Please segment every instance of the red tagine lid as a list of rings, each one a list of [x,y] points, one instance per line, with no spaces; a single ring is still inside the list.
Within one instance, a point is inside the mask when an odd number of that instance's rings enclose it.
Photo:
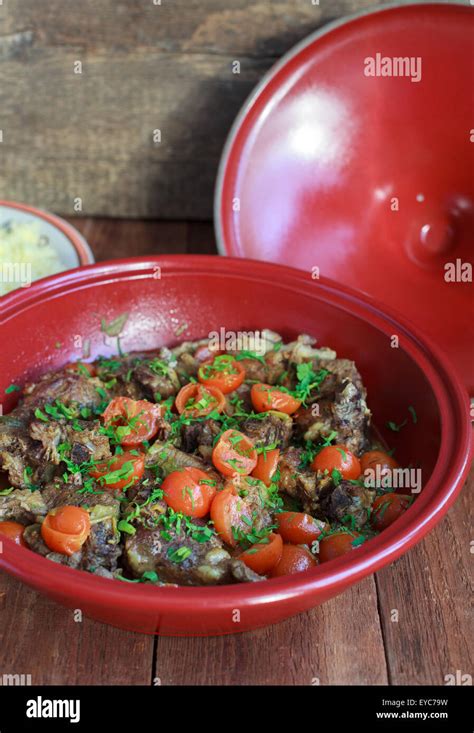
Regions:
[[[474,239],[474,9],[465,5],[429,3],[384,8],[326,26],[298,45],[271,70],[248,100],[232,128],[221,162],[216,190],[215,215],[219,248],[221,253],[285,263],[348,284],[397,310],[435,339],[456,365],[470,391],[474,394],[474,309],[472,280]]]

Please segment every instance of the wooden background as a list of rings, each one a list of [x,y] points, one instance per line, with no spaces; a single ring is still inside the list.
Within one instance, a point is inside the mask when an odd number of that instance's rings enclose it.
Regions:
[[[72,611],[60,607],[4,574],[0,574],[0,681],[2,674],[30,674],[32,684],[232,684],[237,685],[258,684],[330,684],[399,685],[446,684],[450,674],[455,679],[474,674],[471,572],[474,555],[472,540],[473,469],[459,500],[433,532],[402,558],[320,607],[266,629],[223,637],[199,638],[155,638],[119,630],[87,619],[76,624]],[[211,223],[127,221],[82,219],[74,222],[90,242],[97,260],[125,256],[132,241],[137,255],[170,253],[169,242],[175,242],[174,253],[214,252]]]
[[[207,219],[211,218],[214,181],[222,146],[237,111],[263,73],[291,46],[328,21],[359,9],[384,4],[381,0],[259,0],[21,0],[0,0],[0,163],[0,197],[22,201],[67,215]],[[232,73],[232,62],[240,61],[240,74]],[[155,144],[152,131],[161,130],[161,142]],[[82,211],[76,212],[74,200],[82,199]],[[73,73],[78,60],[82,65],[82,74]]]

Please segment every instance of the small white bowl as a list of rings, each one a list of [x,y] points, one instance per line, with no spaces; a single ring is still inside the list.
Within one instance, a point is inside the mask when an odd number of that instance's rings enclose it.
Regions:
[[[0,223],[7,221],[25,223],[39,222],[40,234],[46,237],[56,252],[64,270],[71,269],[80,266],[94,263],[94,257],[88,244],[84,238],[75,228],[62,218],[31,206],[10,201],[0,200]]]

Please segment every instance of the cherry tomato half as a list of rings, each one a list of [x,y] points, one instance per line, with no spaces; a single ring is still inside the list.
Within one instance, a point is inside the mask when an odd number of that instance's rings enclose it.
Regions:
[[[248,475],[253,471],[257,464],[257,454],[252,441],[242,433],[236,430],[231,429],[224,432],[219,438],[212,452],[212,461],[215,467],[225,476],[231,476],[235,474]]]
[[[260,575],[267,575],[280,561],[283,549],[283,542],[281,536],[277,534],[272,533],[254,545],[248,550],[244,551],[239,557],[251,570]]]
[[[224,395],[217,387],[207,386],[197,383],[190,383],[181,388],[176,398],[175,403],[178,413],[192,418],[203,417],[214,411],[221,413],[224,409],[226,405],[226,401]]]
[[[358,479],[361,473],[361,467],[358,458],[343,445],[336,445],[323,448],[315,457],[310,467],[315,471],[323,471],[327,470],[330,475],[333,470],[339,471],[343,479]]]
[[[210,361],[203,364],[198,371],[198,378],[199,382],[207,386],[216,387],[224,394],[228,394],[238,388],[244,380],[245,376],[245,370],[242,365],[229,354],[223,354],[215,357]]]
[[[223,490],[217,492],[211,506],[210,515],[215,527],[216,531],[228,545],[235,547],[237,543],[237,536],[247,534],[251,531],[254,524],[258,522],[259,518],[256,513],[255,495],[251,497],[251,491],[247,493],[245,479],[241,483],[243,487],[243,495],[239,495],[239,490],[233,480],[226,482]],[[261,488],[265,490],[263,483]],[[261,500],[258,505],[261,506]]]
[[[144,441],[149,440],[157,434],[162,416],[163,409],[160,405],[143,400],[135,400],[125,397],[117,397],[110,402],[103,414],[105,426],[113,426],[120,444],[126,447],[138,446]]]
[[[212,501],[216,493],[216,481],[203,471],[193,467],[186,467],[171,473],[164,479],[162,486],[165,501],[173,510],[195,518],[200,518],[205,516],[209,513]]]
[[[279,577],[304,571],[317,565],[317,560],[306,548],[290,544],[283,544],[281,557],[279,561],[269,574],[271,578]]]
[[[257,460],[257,464],[252,472],[252,476],[262,481],[266,486],[270,486],[272,478],[277,469],[280,453],[280,449],[274,449],[270,450],[267,450],[259,454]]]
[[[23,535],[25,527],[17,522],[11,521],[0,521],[0,535],[4,536],[12,540],[15,544],[27,547],[27,545],[23,539]]]
[[[407,495],[392,493],[387,493],[376,498],[372,506],[371,522],[374,528],[379,531],[385,529],[389,526],[405,512],[412,502],[412,497]]]
[[[41,534],[43,539],[46,544],[52,551],[67,555],[71,555],[80,550],[90,533],[90,518],[88,512],[79,507],[66,505],[50,511],[45,518],[41,526]]]
[[[297,411],[302,403],[290,394],[270,385],[262,383],[257,383],[252,386],[251,391],[251,400],[255,410],[259,413],[274,410],[290,415]]]
[[[285,542],[295,544],[305,544],[309,545],[316,540],[326,526],[324,522],[316,519],[307,513],[287,511],[279,513],[275,517],[278,527],[277,531],[282,537]]]
[[[325,537],[319,542],[319,559],[320,563],[326,562],[341,556],[354,549],[354,541],[361,536],[356,532],[351,533],[343,531],[339,531]]]
[[[79,361],[68,364],[66,367],[67,370],[81,373],[85,376],[89,376],[92,377],[96,376],[97,372],[95,367],[93,364]]]
[[[134,452],[126,451],[122,454],[116,455],[109,459],[99,463],[89,470],[90,475],[98,480],[98,481],[103,488],[114,489],[122,489],[131,486],[141,479],[144,473],[145,463],[145,455],[141,452]]]
[[[393,470],[399,467],[398,463],[389,455],[383,451],[373,450],[365,453],[360,457],[361,472],[365,479],[370,480],[370,485],[377,486],[377,485],[388,486],[392,485],[391,480]]]

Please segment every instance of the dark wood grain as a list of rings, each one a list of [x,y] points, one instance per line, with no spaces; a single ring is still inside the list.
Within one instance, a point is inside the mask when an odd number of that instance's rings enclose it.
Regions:
[[[325,22],[364,7],[372,7],[381,0],[302,0],[232,0],[163,0],[157,5],[151,0],[83,0],[64,4],[64,0],[9,0],[0,6],[0,127],[3,141],[0,145],[0,198],[16,199],[72,216],[76,200],[81,198],[82,215],[209,219],[212,214],[212,199],[217,166],[225,137],[239,108],[258,80],[282,53]],[[161,143],[154,142],[153,130],[161,130]],[[233,73],[233,61],[240,61],[240,73]],[[82,73],[73,73],[77,61],[82,64]]]
[[[269,685],[387,684],[387,673],[383,643],[377,609],[377,601],[374,578],[369,578],[340,596],[317,608],[271,627],[239,635],[208,638],[159,638],[157,646],[156,674],[162,684]]]
[[[381,618],[392,684],[446,684],[448,675],[472,675],[474,667],[473,651],[474,617],[472,610],[472,566],[474,549],[472,545],[472,507],[474,496],[474,469],[459,500],[436,529],[427,536],[425,540],[391,566],[379,572],[377,578]],[[398,621],[391,619],[396,617],[394,611],[398,612]]]
[[[0,620],[1,624],[0,667],[1,674],[18,674],[31,675],[31,684],[95,684],[99,685],[150,684],[154,644],[154,639],[148,636],[126,632],[84,618],[76,623],[73,611],[61,607],[4,574],[0,572]]]
[[[67,219],[82,233],[91,246],[97,261],[135,256],[144,256],[154,254],[183,254],[187,252],[188,223],[182,222],[145,221],[139,220],[120,220],[103,218],[95,219],[76,219]],[[214,241],[211,235],[210,242]]]
[[[103,0],[99,3],[95,0],[81,0],[80,6],[74,3],[65,11],[63,0],[49,0],[40,10],[37,0],[9,1],[1,16],[0,24],[5,49],[9,48],[10,57],[19,58],[26,50],[25,45],[8,46],[7,40],[20,33],[33,33],[32,45],[36,40],[44,47],[75,47],[90,52],[105,48],[108,52],[128,53],[130,49],[155,50],[165,53],[207,53],[227,55],[231,53],[270,57],[279,55],[317,25],[360,9],[377,5],[376,0],[300,0],[292,2],[284,0],[176,0]]]
[[[135,256],[174,254],[216,254],[217,250],[213,225],[209,222],[162,221],[124,220],[104,218],[80,218],[68,217],[68,221],[80,231],[89,243],[97,261]]]

